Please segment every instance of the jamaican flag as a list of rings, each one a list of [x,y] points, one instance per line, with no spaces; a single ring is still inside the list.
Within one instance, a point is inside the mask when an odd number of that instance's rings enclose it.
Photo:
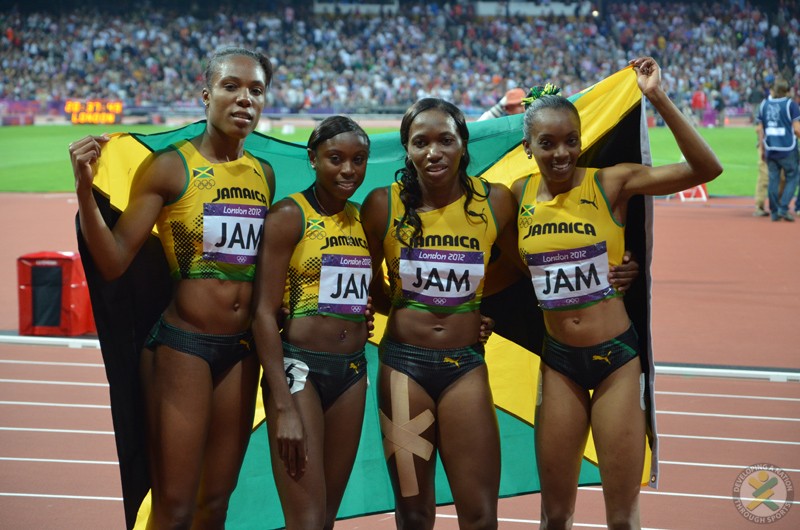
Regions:
[[[79,237],[110,389],[127,527],[143,527],[149,510],[149,482],[147,474],[140,389],[137,375],[139,355],[145,336],[169,300],[171,288],[163,252],[154,233],[124,276],[109,283],[99,277]],[[510,341],[496,332],[487,345],[486,358],[501,431],[502,469],[500,495],[504,497],[539,491],[534,448],[534,413],[539,361],[535,345],[515,339],[509,328]],[[650,163],[649,146],[641,95],[632,68],[627,68],[570,97],[581,114],[584,151],[579,165],[601,167],[623,162]],[[206,123],[200,122],[160,134],[117,134],[104,148],[95,179],[95,193],[108,224],[112,226],[127,203],[131,177],[150,153],[201,133]],[[228,528],[280,528],[284,523],[271,472],[264,414],[259,397],[251,440],[229,509]],[[368,389],[366,417],[356,463],[338,516],[344,518],[393,510],[393,496],[385,465],[373,383]],[[521,149],[522,114],[469,124],[470,174],[507,185],[538,170]],[[650,260],[652,245],[652,201],[646,198],[634,197],[628,210],[627,247],[633,251],[641,265],[641,274],[624,299],[641,340],[643,369],[649,382],[648,403],[651,420],[648,425],[649,446],[654,456],[657,451],[652,396],[653,371],[649,327],[650,315]],[[304,147],[254,133],[247,140],[244,148],[273,167],[276,175],[276,199],[308,187],[314,179]],[[389,185],[406,157],[397,132],[372,135],[367,177],[353,199],[359,203],[372,188]],[[580,477],[580,485],[600,484],[595,451],[589,440]],[[367,345],[368,376],[374,383],[377,370],[377,347],[385,321],[377,318],[375,338]],[[441,505],[453,502],[444,472],[439,462],[436,498]],[[645,466],[643,482],[656,486],[657,469],[655,458]],[[502,321],[520,308],[508,307],[493,315],[502,330]],[[529,326],[542,327],[541,316],[532,311]]]

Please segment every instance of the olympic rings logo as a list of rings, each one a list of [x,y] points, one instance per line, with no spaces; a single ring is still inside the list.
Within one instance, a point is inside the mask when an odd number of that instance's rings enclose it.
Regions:
[[[210,178],[198,178],[193,181],[193,185],[198,189],[205,190],[213,188],[216,184],[214,179]]]
[[[407,241],[412,237],[413,233],[413,229],[402,228],[392,232],[393,237],[398,240],[401,239]]]
[[[436,305],[445,305],[447,301],[445,298],[434,298],[432,302]]]

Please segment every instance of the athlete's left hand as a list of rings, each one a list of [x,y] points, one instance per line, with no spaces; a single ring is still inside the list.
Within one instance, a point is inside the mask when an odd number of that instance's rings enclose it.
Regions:
[[[649,96],[652,92],[661,88],[661,69],[653,57],[640,57],[633,60],[628,64],[632,65],[637,75],[637,83],[641,91],[645,96]]]
[[[495,325],[495,321],[491,318],[487,316],[481,314],[481,323],[480,328],[479,339],[481,343],[486,344],[491,336],[493,332]]]
[[[282,305],[279,311],[276,318],[279,330],[282,330],[286,321],[290,317],[291,312],[289,308]]]
[[[639,264],[633,257],[632,253],[626,249],[621,264],[616,266],[611,267],[608,276],[609,283],[619,292],[624,292],[628,290],[639,274]]]
[[[372,338],[374,335],[374,309],[372,303],[372,297],[368,295],[366,306],[364,312],[368,333],[368,338]]]

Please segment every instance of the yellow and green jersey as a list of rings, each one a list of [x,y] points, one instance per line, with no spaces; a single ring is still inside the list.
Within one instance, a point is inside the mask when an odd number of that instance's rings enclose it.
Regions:
[[[293,251],[288,268],[283,300],[283,305],[290,310],[289,319],[320,314],[353,320],[363,320],[372,273],[371,260],[357,205],[348,201],[343,211],[331,216],[321,214],[312,205],[309,198],[314,196],[310,191],[292,194],[288,198],[297,204],[303,215],[303,235]]]
[[[573,308],[590,305],[604,299],[621,295],[608,282],[609,267],[621,263],[625,248],[624,226],[616,221],[597,177],[597,169],[587,169],[580,185],[547,201],[536,201],[541,182],[541,175],[530,176],[526,181],[518,216],[520,257],[528,264],[537,297],[542,308],[547,310]]]
[[[443,208],[418,213],[422,223],[422,235],[416,239],[410,247],[398,239],[397,229],[406,209],[400,199],[401,183],[395,183],[390,186],[389,220],[383,240],[384,253],[387,265],[391,297],[393,306],[447,313],[469,312],[477,309],[482,296],[485,272],[492,245],[497,237],[497,223],[488,199],[489,185],[477,178],[470,177],[476,193],[468,206],[475,215],[465,213],[465,195]],[[408,226],[400,226],[402,236],[407,242],[413,230]]]
[[[260,162],[247,152],[237,160],[221,163],[211,163],[202,156],[190,141],[184,140],[172,145],[183,161],[186,174],[185,187],[179,197],[164,207],[155,224],[169,265],[171,276],[175,279],[201,279],[210,278],[241,281],[253,281],[257,253],[263,230],[263,223],[269,204],[271,194]]]

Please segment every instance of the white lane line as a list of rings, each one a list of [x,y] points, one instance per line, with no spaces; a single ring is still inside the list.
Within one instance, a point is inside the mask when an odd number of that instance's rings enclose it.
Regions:
[[[37,402],[7,401],[0,401],[0,405],[23,406],[57,407],[74,408],[84,408],[107,409],[111,409],[110,405],[77,404],[59,403]]]
[[[800,422],[800,418],[787,418],[783,417],[761,416],[740,415],[693,412],[655,410],[657,415],[670,415],[689,416],[708,417],[734,419],[751,420],[783,421]]]
[[[25,336],[9,335],[0,335],[0,343],[9,344],[32,345],[38,345],[62,347],[75,348],[87,348],[100,349],[99,339],[85,339],[66,337]]]
[[[0,383],[23,384],[55,385],[70,386],[102,387],[109,387],[108,383],[92,383],[82,382],[60,381],[32,380],[12,379],[0,379]]]
[[[541,520],[531,519],[508,518],[498,517],[498,522],[511,523],[526,524],[537,525],[541,523]],[[607,528],[606,524],[595,524],[574,522],[571,527],[588,528]],[[439,514],[437,513],[435,517],[445,519],[457,519],[457,515],[451,514]],[[657,528],[642,527],[642,530],[661,530]]]
[[[659,465],[666,465],[687,466],[716,468],[733,469],[744,470],[752,464],[742,465],[714,464],[707,463],[672,461],[658,460]],[[800,469],[786,468],[780,468],[787,472],[800,472]]]
[[[763,396],[737,395],[722,394],[702,393],[681,392],[673,391],[656,391],[655,395],[668,395],[694,397],[723,398],[750,400],[788,401],[789,402],[800,402],[800,398]]]
[[[85,500],[111,501],[118,502],[124,500],[120,497],[90,496],[69,495],[51,494],[39,494],[27,493],[5,492],[0,492],[0,496],[9,497],[43,498],[54,499]]]
[[[10,427],[0,427],[0,431],[21,432],[37,432],[46,433],[69,434],[81,434],[104,435],[114,435],[114,431],[101,431],[83,430],[61,429],[28,428]]]
[[[732,496],[691,493],[658,491],[642,489],[640,492],[641,494],[652,495],[676,497],[702,498],[709,499],[732,501],[736,499]],[[800,500],[792,500],[773,498],[769,499],[776,502],[793,504],[800,504]],[[602,488],[594,486],[589,487],[581,487],[578,489],[598,492],[602,492]],[[739,498],[743,501],[761,500],[744,496]]]
[[[36,458],[8,457],[0,457],[0,461],[17,462],[50,463],[68,464],[89,465],[112,465],[117,466],[120,464],[116,461],[105,461],[83,460]],[[719,469],[733,469],[740,470],[745,469],[750,465],[740,464],[736,465],[724,464],[716,464],[696,462],[685,462],[677,461],[659,460],[659,465],[687,466],[694,467],[701,467]],[[783,471],[799,473],[800,469],[790,468],[781,468]]]
[[[112,465],[117,466],[120,464],[116,461],[104,461],[82,460],[58,459],[34,458],[1,457],[0,456],[0,461],[19,462],[49,463],[68,464],[91,465]]]
[[[18,360],[0,360],[0,364],[10,364],[33,365],[68,367],[79,367],[102,368],[105,366],[101,363],[86,363],[64,362],[50,362],[40,361]]]
[[[679,366],[663,365],[656,363],[655,369],[656,375],[670,375],[696,377],[705,377],[761,379],[765,379],[771,382],[786,382],[790,380],[796,381],[800,379],[800,372],[784,370],[729,368],[722,367],[718,368],[710,367],[686,366]]]
[[[729,441],[733,442],[756,443],[786,445],[800,445],[800,442],[759,439],[745,439],[739,438],[719,437],[688,435],[665,434],[658,432],[658,438],[673,438],[688,439],[712,441]]]

